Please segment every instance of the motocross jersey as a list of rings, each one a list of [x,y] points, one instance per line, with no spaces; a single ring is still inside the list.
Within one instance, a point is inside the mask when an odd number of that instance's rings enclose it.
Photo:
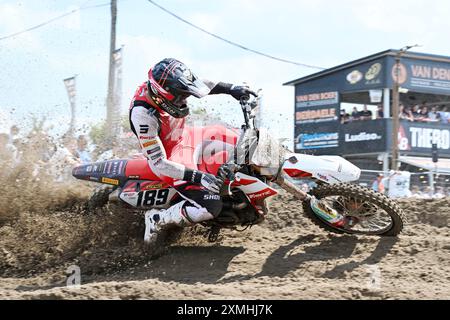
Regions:
[[[192,170],[197,170],[196,165],[192,163],[192,156],[183,149],[183,140],[185,124],[185,118],[177,118],[173,117],[156,105],[149,96],[147,82],[140,85],[137,89],[131,103],[129,117],[131,129],[139,139],[141,150],[147,158],[151,170],[164,181],[170,184],[174,184],[174,180],[184,180],[187,167]],[[222,94],[231,94],[230,91],[233,85],[221,82],[216,83],[209,80],[203,79],[203,83],[210,89],[209,95]],[[230,148],[230,146],[223,142],[224,148]]]
[[[145,83],[137,88],[130,107],[130,124],[133,131],[139,139],[141,150],[148,159],[149,165],[154,173],[164,180],[170,182],[170,178],[175,179],[183,179],[185,171],[184,165],[168,160],[177,146],[181,144],[185,122],[185,119],[178,119],[171,116],[152,102],[147,93],[147,84]],[[169,179],[163,179],[167,176]]]

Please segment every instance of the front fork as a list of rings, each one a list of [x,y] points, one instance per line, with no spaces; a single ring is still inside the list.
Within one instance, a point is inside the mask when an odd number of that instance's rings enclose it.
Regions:
[[[302,201],[309,201],[312,197],[307,193],[302,190],[298,186],[291,182],[287,175],[283,173],[280,173],[275,181],[279,186],[288,192],[292,194],[298,199]]]

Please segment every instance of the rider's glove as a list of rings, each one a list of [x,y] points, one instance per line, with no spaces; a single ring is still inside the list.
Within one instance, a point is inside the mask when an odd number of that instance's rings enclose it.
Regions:
[[[232,95],[235,99],[240,100],[244,98],[249,99],[250,97],[250,95],[252,95],[257,98],[257,94],[251,90],[250,90],[248,86],[239,86],[233,85],[230,90],[230,95]]]
[[[220,193],[220,191],[224,183],[224,179],[219,177],[217,177],[211,174],[202,172],[195,170],[191,170],[187,169],[185,172],[183,180],[201,184],[204,187],[208,190],[214,193]]]
[[[214,193],[220,193],[220,191],[224,183],[224,180],[220,179],[220,178],[208,173],[203,173],[201,179],[201,180],[200,184],[210,191]]]

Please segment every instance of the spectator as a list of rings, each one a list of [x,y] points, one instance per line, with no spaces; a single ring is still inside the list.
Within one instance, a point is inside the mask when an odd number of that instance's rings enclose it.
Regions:
[[[414,121],[414,118],[411,111],[409,107],[405,107],[402,103],[400,106],[399,114],[399,118],[402,120]]]
[[[19,128],[15,125],[14,125],[10,128],[9,143],[9,144],[14,145],[16,145],[18,141],[17,142],[19,132],[20,132]]]
[[[383,107],[382,105],[378,105],[377,110],[376,120],[377,119],[382,119],[384,118],[384,114]]]
[[[81,160],[77,157],[77,141],[74,137],[66,136],[62,138],[63,143],[58,146],[56,151],[51,158],[49,162],[50,168],[49,167],[50,174],[54,176],[56,182],[61,182],[66,181],[71,178],[71,173],[74,166],[81,164]]]
[[[429,122],[428,113],[428,107],[426,106],[424,106],[420,109],[419,116],[417,119],[417,121],[424,122]]]
[[[428,118],[430,122],[437,122],[441,121],[441,117],[440,113],[437,112],[437,109],[434,105],[431,110],[428,114]]]
[[[349,122],[350,120],[350,116],[346,111],[345,109],[341,109],[340,113],[341,123],[344,124]]]
[[[351,117],[352,121],[355,121],[360,120],[360,113],[357,109],[357,107],[354,107],[352,112]]]
[[[435,188],[435,192],[432,197],[435,198],[440,199],[445,197],[446,196],[445,193],[444,188],[442,186],[438,186]]]
[[[385,189],[383,180],[384,176],[383,174],[378,174],[377,178],[376,178],[372,184],[372,189],[376,192],[382,193],[383,194],[385,193]]]
[[[414,108],[413,106],[412,111],[413,121],[419,121],[419,120],[421,117],[420,112],[419,105],[414,105]]]
[[[364,105],[364,107],[363,111],[360,112],[360,116],[361,120],[372,120],[372,111],[368,110],[367,105]]]
[[[439,112],[442,125],[443,124],[447,124],[449,123],[450,115],[449,111],[449,107],[447,106],[448,107],[444,107],[441,112]]]
[[[84,135],[80,135],[77,140],[77,148],[76,153],[82,164],[88,164],[92,162],[92,158],[90,153],[87,149],[87,145],[88,143],[86,138]]]

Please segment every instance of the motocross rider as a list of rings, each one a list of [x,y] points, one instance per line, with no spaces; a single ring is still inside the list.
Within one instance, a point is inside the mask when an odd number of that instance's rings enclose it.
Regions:
[[[201,98],[207,95],[220,94],[229,94],[238,100],[256,94],[245,86],[238,86],[221,82],[215,83],[197,78],[184,63],[172,58],[167,58],[156,64],[148,73],[148,81],[139,86],[131,103],[129,116],[131,128],[139,140],[142,151],[147,158],[151,170],[164,181],[169,182],[180,194],[183,200],[167,209],[156,209],[148,210],[145,214],[145,227],[144,242],[152,243],[161,229],[168,225],[186,226],[212,219],[218,216],[222,208],[222,200],[219,193],[224,180],[216,176],[181,164],[179,154],[183,152],[182,143],[182,133],[189,110],[186,99],[191,96]]]

